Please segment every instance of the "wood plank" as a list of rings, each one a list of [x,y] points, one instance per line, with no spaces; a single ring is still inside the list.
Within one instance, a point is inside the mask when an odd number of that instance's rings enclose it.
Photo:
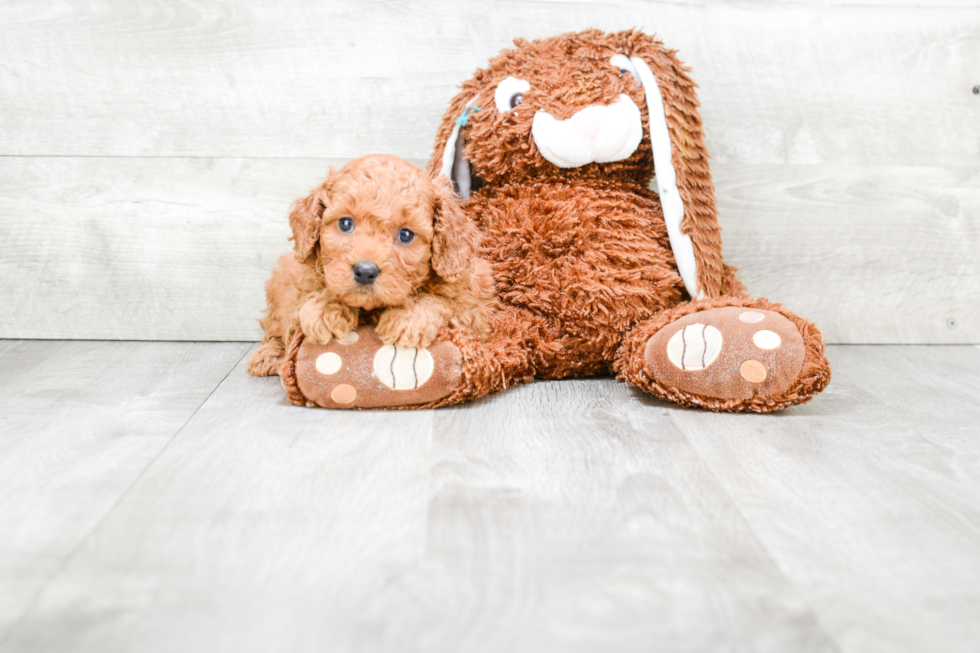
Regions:
[[[336,412],[288,407],[275,379],[252,379],[238,366],[40,592],[32,608],[0,644],[0,652],[28,651],[401,650],[645,650],[972,651],[980,633],[973,617],[980,609],[980,446],[975,425],[980,423],[980,347],[830,347],[836,378],[812,403],[771,416],[717,415],[672,407],[608,379],[538,383],[458,408],[432,412]],[[36,483],[23,482],[24,464],[66,481],[85,474],[106,483],[133,470],[104,467],[91,451],[72,468],[40,437],[36,454],[12,461],[52,425],[36,421],[54,403],[60,421],[84,429],[88,415],[119,415],[111,400],[131,409],[132,430],[146,433],[180,402],[147,380],[183,388],[206,367],[202,353],[232,344],[0,342],[0,361],[8,373],[0,383],[0,433],[16,437],[1,444],[0,481],[15,479],[0,497],[36,497]],[[21,518],[2,532],[36,536],[39,517],[91,512],[91,492],[66,492],[44,507],[20,513],[0,503],[0,518]],[[37,547],[10,557],[9,534],[0,561],[13,559],[19,567],[51,564]],[[130,363],[138,378],[116,372]],[[161,357],[178,361],[161,370]]]
[[[0,341],[0,520],[0,642],[6,636],[49,582],[99,525],[249,347],[238,343],[215,344],[183,343],[27,342]]]
[[[265,305],[264,285],[278,256],[290,248],[287,215],[290,201],[306,193],[327,172],[330,161],[284,160],[61,158],[44,157],[28,159],[0,158],[0,243],[9,255],[0,260],[0,294],[9,298],[4,304],[0,337],[171,340],[261,340],[257,321]]]
[[[114,651],[423,650],[433,651],[648,650],[696,651],[724,648],[761,651],[835,651],[795,589],[787,584],[670,417],[672,410],[609,379],[535,384],[468,406],[436,412],[335,412],[286,406],[277,380],[249,378],[240,363],[50,586],[0,650]]]
[[[980,171],[976,167],[951,169],[910,167],[747,166],[713,165],[726,258],[738,268],[751,293],[767,296],[818,323],[830,343],[980,343],[980,233],[976,228],[976,216],[980,216]]]
[[[419,607],[413,577],[425,548],[427,457],[431,446],[432,412],[336,412],[298,408],[287,403],[277,378],[250,378],[242,362],[220,387],[85,546],[0,650],[119,651],[268,651],[379,650],[385,642],[388,650],[403,650],[413,636]]]
[[[973,165],[980,151],[980,102],[971,90],[980,81],[972,64],[980,58],[980,16],[971,2],[857,4],[744,2],[736,4],[621,0],[612,11],[605,2],[502,2],[460,3],[438,0],[372,5],[369,12],[356,2],[295,2],[269,7],[251,4],[231,8],[195,0],[176,6],[93,1],[43,6],[23,0],[0,5],[0,23],[8,27],[0,47],[0,155],[220,156],[346,158],[373,151],[389,151],[408,158],[428,159],[438,122],[457,85],[516,37],[536,38],[592,26],[612,31],[638,26],[661,37],[689,63],[699,84],[709,148],[718,162],[772,164]]]
[[[875,375],[864,389],[884,405],[893,419],[902,423],[912,432],[938,449],[943,460],[941,467],[955,478],[980,479],[980,404],[980,345],[970,348],[946,347],[878,347],[859,352],[844,351],[851,356],[841,356],[834,371],[847,377],[860,378],[864,367],[890,370],[888,375]],[[915,402],[905,401],[914,396]]]
[[[262,337],[256,321],[264,306],[264,284],[277,257],[289,248],[286,215],[291,200],[306,193],[331,165],[341,165],[344,160],[0,157],[0,247],[8,254],[0,260],[0,294],[6,298],[0,313],[0,337],[199,340],[256,340]],[[980,176],[975,168],[792,166],[740,166],[713,164],[727,259],[737,267],[752,293],[777,300],[819,324],[830,342],[885,343],[980,343],[980,239],[972,216],[980,214]]]
[[[977,439],[980,416],[980,347],[833,347],[829,353],[835,376],[831,387],[811,403],[777,415],[748,419],[677,410],[671,414],[759,537],[782,572],[804,593],[819,622],[844,651],[974,651],[980,636],[980,499],[980,452]]]
[[[532,384],[470,407],[436,413],[427,548],[428,597],[421,649],[441,651],[684,651],[739,650],[756,651],[837,650],[810,613],[806,600],[773,569],[769,556],[703,465],[682,431],[672,424],[673,408],[609,378]]]

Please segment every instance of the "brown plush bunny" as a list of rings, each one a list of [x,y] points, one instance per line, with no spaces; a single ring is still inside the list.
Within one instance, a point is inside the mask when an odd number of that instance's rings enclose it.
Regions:
[[[432,377],[440,396],[419,406],[440,406],[473,399],[520,382],[614,372],[622,380],[672,402],[714,410],[766,412],[807,401],[831,379],[820,332],[812,324],[767,299],[751,299],[721,256],[721,241],[695,86],[672,51],[636,29],[612,34],[591,30],[528,42],[519,39],[463,84],[441,123],[428,173],[451,175],[464,206],[483,231],[482,255],[492,262],[499,303],[487,340],[449,328],[440,337],[442,373]],[[355,398],[345,404],[303,389],[325,381],[313,372],[286,372],[283,379],[294,402],[329,406],[403,405],[393,384],[389,401],[362,403]],[[344,356],[340,346],[303,349],[300,336],[289,353],[298,370],[328,349]],[[374,379],[385,369],[379,352],[373,359]]]

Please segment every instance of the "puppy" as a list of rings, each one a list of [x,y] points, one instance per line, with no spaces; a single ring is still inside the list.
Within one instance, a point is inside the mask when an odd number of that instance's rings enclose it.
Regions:
[[[267,315],[259,321],[265,333],[263,343],[248,360],[247,371],[256,376],[277,375],[286,348],[299,330],[314,343],[321,344],[344,337],[362,322],[375,324],[376,335],[386,344],[409,347],[428,347],[446,325],[485,335],[493,296],[493,279],[490,264],[476,257],[481,233],[455,202],[448,178],[430,179],[421,169],[393,155],[370,155],[353,160],[339,170],[331,168],[328,178],[306,197],[295,202],[289,215],[294,251],[281,256],[266,287]]]

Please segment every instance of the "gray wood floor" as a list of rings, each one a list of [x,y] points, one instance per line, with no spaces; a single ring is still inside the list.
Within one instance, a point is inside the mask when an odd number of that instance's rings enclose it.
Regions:
[[[48,651],[653,651],[978,651],[980,642],[980,348],[968,346],[833,346],[829,352],[835,375],[832,386],[810,404],[769,416],[718,415],[674,408],[609,379],[538,383],[456,409],[421,412],[333,412],[288,406],[276,379],[253,379],[243,370],[250,343],[0,341],[0,652]]]

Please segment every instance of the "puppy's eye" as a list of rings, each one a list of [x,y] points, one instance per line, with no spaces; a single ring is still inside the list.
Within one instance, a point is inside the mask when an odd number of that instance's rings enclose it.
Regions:
[[[630,74],[630,71],[625,69],[622,69],[622,67],[619,71],[619,77],[623,77],[624,74]]]
[[[354,227],[354,223],[351,217],[343,217],[338,220],[338,228],[343,232],[349,232],[353,231]]]
[[[406,228],[404,228],[399,231],[398,239],[401,243],[406,244],[412,242],[415,236],[414,232]]]
[[[503,114],[513,109],[522,102],[524,94],[530,90],[530,85],[527,81],[518,79],[513,77],[508,77],[499,83],[494,92],[494,99],[496,107],[499,113]]]

